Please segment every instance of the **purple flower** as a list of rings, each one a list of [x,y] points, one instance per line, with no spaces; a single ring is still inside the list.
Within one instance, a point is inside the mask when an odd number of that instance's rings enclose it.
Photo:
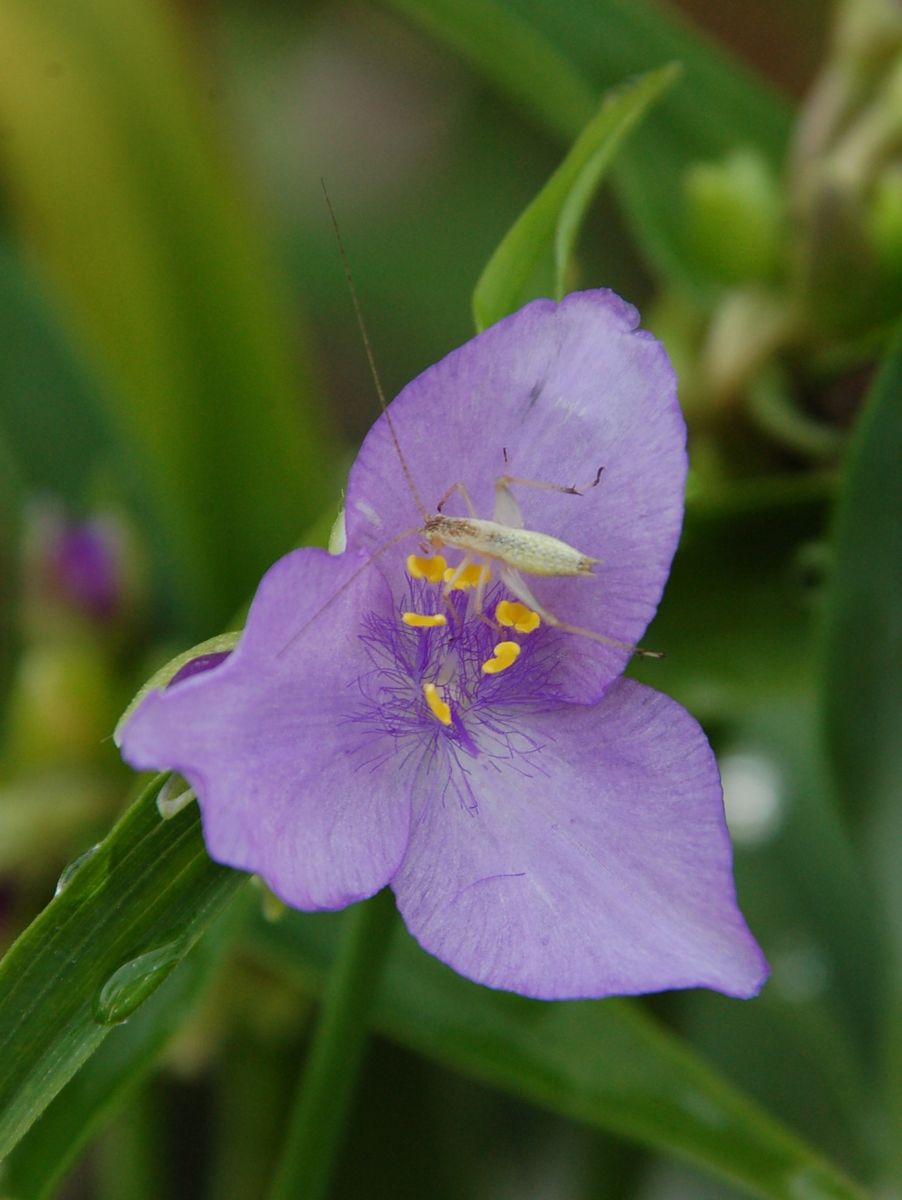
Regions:
[[[109,627],[119,622],[135,606],[135,557],[126,528],[114,513],[101,513],[79,521],[53,500],[40,500],[30,505],[27,511],[24,571],[28,607],[33,621],[44,631],[49,620],[78,618],[99,627]]]
[[[70,597],[73,604],[98,621],[109,620],[115,611],[119,595],[120,563],[109,531],[99,520],[70,525],[57,545],[55,566],[61,589]]]
[[[698,723],[672,700],[620,675],[630,650],[556,629],[512,596],[495,561],[490,581],[444,593],[462,553],[424,556],[422,522],[383,417],[370,432],[350,475],[346,508],[347,549],[339,556],[308,548],[285,556],[263,578],[239,644],[227,659],[148,695],[123,727],[122,750],[133,766],[177,769],[198,792],[207,847],[216,860],[259,873],[286,903],[305,910],[339,908],[391,885],[408,928],[427,950],[478,982],[543,998],[595,997],[698,985],[748,997],[760,988],[768,968],[736,905],[717,766]],[[583,495],[516,487],[526,528],[556,536],[598,561],[592,576],[526,579],[541,606],[556,618],[634,644],[656,609],[679,534],[686,466],[685,431],[663,347],[636,326],[636,312],[607,291],[532,303],[429,368],[400,394],[390,409],[415,484],[432,506],[455,480],[464,483],[482,517],[492,514],[494,479],[502,473],[570,485],[602,477]],[[466,515],[457,494],[444,511]]]

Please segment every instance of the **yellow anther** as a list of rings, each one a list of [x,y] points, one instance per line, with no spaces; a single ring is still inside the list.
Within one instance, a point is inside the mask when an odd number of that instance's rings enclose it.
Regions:
[[[409,611],[402,614],[402,620],[406,625],[417,628],[424,628],[437,627],[446,625],[446,618],[444,614],[421,614]]]
[[[427,556],[420,556],[411,553],[407,559],[407,571],[412,578],[419,579],[424,578],[434,584],[442,581],[447,565],[446,560],[441,555]]]
[[[483,663],[482,668],[483,673],[492,674],[498,673],[507,669],[517,660],[521,652],[521,648],[518,643],[511,641],[502,641],[494,646],[494,657]]]
[[[512,627],[520,633],[529,633],[538,628],[541,623],[541,619],[538,613],[530,609],[521,602],[504,600],[496,606],[495,615],[497,622],[503,626]]]
[[[423,688],[424,696],[429,707],[434,716],[444,725],[449,726],[452,724],[450,706],[440,698],[436,685],[432,683],[424,683]]]
[[[486,565],[473,563],[468,565],[464,570],[459,572],[457,567],[449,567],[444,570],[443,577],[446,583],[454,582],[451,590],[464,590],[468,588],[477,586],[491,578],[491,571]]]

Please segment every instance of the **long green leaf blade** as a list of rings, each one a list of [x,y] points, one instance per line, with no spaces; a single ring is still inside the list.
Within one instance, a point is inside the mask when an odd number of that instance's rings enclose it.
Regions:
[[[681,200],[683,171],[692,161],[718,158],[740,144],[753,147],[776,169],[785,151],[791,120],[790,107],[775,91],[665,5],[644,0],[511,0],[387,0],[386,4],[447,45],[518,108],[527,111],[543,128],[570,143],[591,115],[593,97],[625,76],[679,60],[686,74],[618,158],[614,173],[628,219],[646,256],[666,276],[691,285],[696,282],[697,272],[686,234]]]
[[[473,305],[476,327],[480,331],[536,296],[550,293],[558,300],[565,294],[567,270],[586,208],[628,133],[676,78],[680,68],[671,66],[647,74],[607,95],[598,113],[579,135],[564,161],[506,234],[481,275],[474,292]]]
[[[385,0],[389,6],[423,28],[435,39],[447,45],[541,125],[558,136],[570,141],[591,117],[597,102],[597,94],[583,74],[572,65],[566,54],[558,51],[536,25],[495,0]]]
[[[51,1200],[56,1187],[79,1152],[118,1108],[154,1065],[167,1044],[185,1022],[212,977],[224,951],[234,938],[233,917],[236,905],[231,907],[198,942],[180,966],[124,1025],[115,1028],[34,1123],[3,1162],[3,1193],[7,1200]]]
[[[798,1200],[799,1195],[828,1200],[863,1200],[861,1191],[806,1144],[757,1107],[677,1038],[628,1001],[545,1003],[483,988],[468,982],[425,954],[405,935],[396,943],[375,1013],[375,1025],[394,1040],[448,1066],[562,1114],[687,1159],[767,1200]],[[290,915],[277,925],[260,926],[255,944],[308,987],[318,989],[331,960],[338,917]]]
[[[835,558],[827,608],[823,708],[826,743],[838,797],[870,849],[886,912],[874,916],[876,926],[885,915],[892,942],[890,958],[890,1002],[886,1007],[879,1059],[893,1124],[902,1117],[902,874],[899,869],[899,847],[902,842],[902,508],[902,330],[888,351],[870,393],[852,444],[835,528]],[[902,1174],[902,1152],[897,1138],[890,1139],[891,1173]]]
[[[290,341],[281,281],[209,126],[198,81],[192,79],[172,14],[151,0],[85,0],[76,7],[61,0],[9,0],[0,7],[0,40],[6,56],[0,78],[0,115],[14,135],[4,140],[5,166],[28,246],[50,286],[68,331],[95,372],[98,389],[125,450],[126,470],[137,471],[152,514],[158,547],[171,566],[171,585],[189,633],[200,635],[223,623],[268,566],[321,507],[328,463],[313,410],[300,384]]]
[[[0,963],[0,1159],[6,1154],[119,1021],[125,1020],[179,965],[215,915],[221,911],[247,877],[210,862],[203,844],[196,807],[164,823],[156,810],[157,779],[96,849],[86,856],[42,914],[25,931]]]
[[[827,619],[824,700],[828,747],[840,792],[851,809],[862,815],[882,802],[899,800],[899,781],[902,776],[902,509],[902,334],[887,355],[864,410],[850,452],[844,489],[840,498],[835,534],[835,553]]]

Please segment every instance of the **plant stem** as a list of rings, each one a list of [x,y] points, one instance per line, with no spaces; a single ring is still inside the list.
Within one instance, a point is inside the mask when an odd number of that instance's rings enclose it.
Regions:
[[[393,930],[395,907],[388,889],[371,899],[355,906],[348,914],[339,953],[324,994],[320,1014],[290,1117],[280,1160],[277,1166],[268,1200],[325,1200],[342,1134],[354,1095],[354,1087],[363,1055],[369,1014]]]

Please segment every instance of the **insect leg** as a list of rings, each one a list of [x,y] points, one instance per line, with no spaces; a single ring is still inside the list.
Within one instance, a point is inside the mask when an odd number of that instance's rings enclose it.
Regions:
[[[450,599],[450,595],[455,585],[473,561],[466,554],[453,570],[453,574],[446,580],[442,589],[442,598],[451,617],[452,624],[459,629],[462,625],[461,615],[455,605]]]
[[[474,599],[474,615],[489,624],[492,628],[497,629],[499,628],[498,622],[489,616],[484,609],[484,602],[485,594],[490,577],[489,571],[485,570],[481,574],[475,590]]]
[[[559,619],[539,602],[532,593],[519,571],[507,566],[500,571],[502,580],[515,597],[539,614],[547,624],[562,631],[585,637],[603,644],[613,645],[630,651],[634,654],[652,658],[663,658],[663,652],[651,651],[593,631],[567,623]]]
[[[518,481],[507,475],[496,478],[494,486],[495,490],[494,521],[511,528],[522,529],[525,523],[519,504],[510,489],[508,484]]]
[[[443,588],[443,596],[447,603],[451,592],[469,567],[473,562],[472,558],[466,553],[461,560],[453,570],[453,573],[446,581]]]
[[[474,518],[478,516],[475,506],[469,493],[462,481],[456,481],[448,488],[441,498],[436,506],[436,510],[439,514],[443,511],[443,507],[455,492],[461,495],[468,510],[468,515]]]
[[[604,467],[600,466],[591,481],[584,484],[566,486],[545,481],[505,474],[495,480],[496,496],[499,490],[508,488],[512,485],[530,487],[543,490],[555,491],[566,494],[581,495],[599,484]]]

